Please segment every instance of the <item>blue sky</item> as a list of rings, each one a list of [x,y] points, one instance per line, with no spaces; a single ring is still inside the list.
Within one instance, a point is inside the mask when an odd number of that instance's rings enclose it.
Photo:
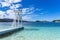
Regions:
[[[11,0],[2,0],[4,1],[0,1],[0,12],[1,16],[0,14],[1,18],[14,18],[14,14],[13,16],[14,12],[14,9],[21,9],[22,11],[22,12],[23,18],[22,16],[23,20],[33,21],[36,20],[46,20],[50,21],[58,19],[60,19],[60,0],[13,0],[15,1]]]

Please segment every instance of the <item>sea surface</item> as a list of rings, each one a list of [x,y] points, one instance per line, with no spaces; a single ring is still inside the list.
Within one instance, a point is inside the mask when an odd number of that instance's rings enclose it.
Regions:
[[[60,40],[60,23],[50,22],[23,22],[23,24],[24,30],[17,32],[5,37],[0,38],[0,40]],[[7,22],[0,22],[0,30],[5,29],[7,29],[11,27],[12,23],[10,22],[5,23]],[[17,27],[17,26],[16,25],[16,27]]]

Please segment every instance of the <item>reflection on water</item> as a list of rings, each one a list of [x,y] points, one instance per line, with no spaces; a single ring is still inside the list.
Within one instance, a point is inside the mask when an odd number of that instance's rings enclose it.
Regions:
[[[26,29],[24,30],[31,31],[38,31],[40,29]]]

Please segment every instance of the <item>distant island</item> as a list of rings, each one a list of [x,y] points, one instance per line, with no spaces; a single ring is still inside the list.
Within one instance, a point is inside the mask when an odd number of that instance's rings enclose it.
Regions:
[[[34,22],[60,22],[60,20],[56,20],[50,21],[42,20],[44,21],[37,20]]]
[[[22,20],[24,22],[60,22],[60,20],[56,20],[50,21],[43,20],[43,21],[38,20],[34,21],[30,21]],[[15,20],[11,19],[0,19],[0,22],[13,22]],[[17,20],[16,19],[16,21],[17,21]],[[21,21],[21,20],[20,19],[20,21]]]
[[[54,20],[51,22],[60,22],[60,20]]]
[[[50,22],[45,20],[44,21],[36,20],[36,22]]]
[[[13,19],[0,19],[0,22],[13,22],[15,20]],[[25,22],[29,22],[27,21],[22,21]],[[16,19],[16,21],[17,21],[17,20]],[[21,21],[21,20],[20,19],[20,21]]]

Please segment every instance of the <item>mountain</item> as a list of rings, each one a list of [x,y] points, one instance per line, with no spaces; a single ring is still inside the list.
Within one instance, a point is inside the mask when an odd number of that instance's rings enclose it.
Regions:
[[[13,22],[14,19],[0,19],[0,22]],[[24,21],[22,22],[26,22],[28,21]],[[17,21],[17,20],[16,19],[16,21]],[[20,19],[20,21],[21,21],[21,20]]]
[[[54,20],[51,22],[60,22],[60,20]]]
[[[50,21],[42,20],[44,21],[36,20],[36,22],[48,22]]]

